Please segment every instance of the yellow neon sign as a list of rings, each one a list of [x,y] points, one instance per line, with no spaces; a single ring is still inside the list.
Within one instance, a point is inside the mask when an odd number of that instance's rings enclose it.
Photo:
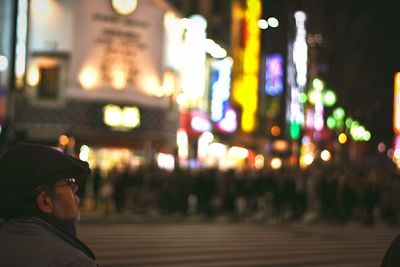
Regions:
[[[254,130],[256,122],[256,117],[258,93],[258,81],[259,63],[260,41],[260,31],[257,23],[261,15],[261,2],[258,0],[247,0],[247,9],[244,14],[245,22],[247,26],[247,38],[245,41],[245,47],[243,51],[243,67],[242,80],[234,82],[233,97],[236,102],[242,107],[241,127],[244,132],[250,132]]]

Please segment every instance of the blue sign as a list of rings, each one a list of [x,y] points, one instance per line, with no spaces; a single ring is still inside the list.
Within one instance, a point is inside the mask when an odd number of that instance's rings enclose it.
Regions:
[[[283,57],[279,54],[274,54],[270,55],[267,55],[266,57],[265,90],[266,93],[271,96],[276,96],[282,94],[284,81],[283,76],[284,72],[283,71]]]
[[[211,119],[213,122],[217,122],[223,119],[225,115],[226,111],[226,106],[229,102],[231,92],[230,92],[232,60],[228,58],[224,58],[226,59],[216,61],[212,63],[212,67],[213,71],[211,81]]]

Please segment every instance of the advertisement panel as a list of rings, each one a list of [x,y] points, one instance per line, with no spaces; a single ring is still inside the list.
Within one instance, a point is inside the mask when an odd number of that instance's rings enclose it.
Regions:
[[[154,96],[162,85],[162,60],[164,24],[164,11],[152,1],[137,1],[136,8],[125,14],[113,6],[111,0],[86,0],[84,1],[76,1],[75,12],[75,26],[73,51],[71,60],[73,80],[76,81],[76,89],[83,89],[87,92],[96,91],[97,96],[109,91],[121,99],[127,99],[135,97],[136,102],[140,102],[142,96]],[[115,94],[116,89],[119,93]]]

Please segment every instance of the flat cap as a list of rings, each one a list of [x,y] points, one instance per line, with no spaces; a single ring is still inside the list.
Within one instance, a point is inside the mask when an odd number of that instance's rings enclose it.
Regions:
[[[43,184],[50,185],[56,183],[59,179],[72,177],[75,178],[87,178],[91,173],[88,163],[66,154],[50,146],[34,144],[21,143],[13,146],[6,151],[0,158],[0,198],[6,196],[16,200],[21,197],[25,197],[38,186]]]

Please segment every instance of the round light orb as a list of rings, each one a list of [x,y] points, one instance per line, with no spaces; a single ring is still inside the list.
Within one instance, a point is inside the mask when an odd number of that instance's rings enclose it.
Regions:
[[[329,107],[333,106],[336,102],[336,94],[331,90],[326,90],[323,95],[323,102],[325,106]]]
[[[331,160],[332,156],[331,152],[327,150],[323,150],[320,155],[321,159],[326,162]]]
[[[129,15],[135,11],[137,7],[137,0],[111,0],[112,6],[116,13],[117,13],[120,15],[125,15],[123,16]]]
[[[345,133],[341,133],[338,137],[338,140],[340,144],[345,144],[347,142],[348,138],[346,134]]]
[[[279,26],[279,22],[277,18],[273,17],[269,17],[267,21],[269,26],[273,28],[275,28]]]
[[[268,22],[264,19],[260,19],[259,21],[258,19],[258,27],[261,29],[267,29],[269,25],[268,26]]]

